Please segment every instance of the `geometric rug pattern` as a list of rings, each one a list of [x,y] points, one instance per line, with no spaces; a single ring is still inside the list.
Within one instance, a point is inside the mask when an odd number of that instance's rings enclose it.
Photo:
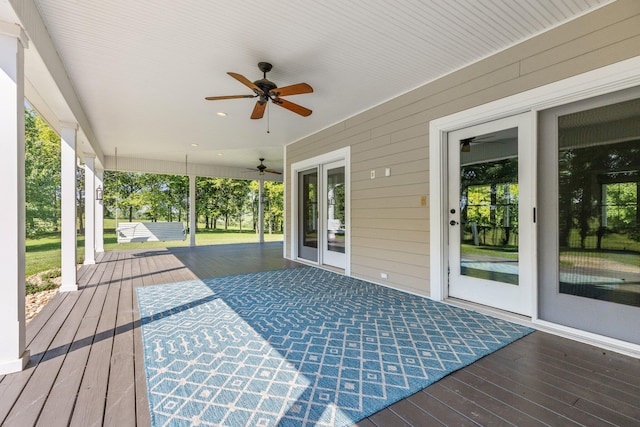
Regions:
[[[422,389],[448,374],[530,333],[532,329],[477,313],[313,267],[306,267],[183,282],[137,288],[142,330],[147,387],[153,426],[339,426],[352,424]]]

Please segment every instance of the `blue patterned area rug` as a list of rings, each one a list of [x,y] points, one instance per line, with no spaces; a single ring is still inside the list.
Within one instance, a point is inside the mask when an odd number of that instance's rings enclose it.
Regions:
[[[137,288],[141,320],[149,401],[153,426],[340,426],[352,424],[427,386],[448,374],[532,332],[530,328],[312,267],[274,271]]]

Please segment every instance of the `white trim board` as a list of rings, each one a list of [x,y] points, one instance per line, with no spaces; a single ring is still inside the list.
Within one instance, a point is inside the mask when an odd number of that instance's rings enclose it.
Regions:
[[[447,192],[446,171],[447,165],[446,140],[448,132],[496,119],[529,111],[533,112],[532,117],[532,141],[537,141],[537,112],[543,110],[640,85],[640,56],[536,88],[434,120],[430,122],[429,148],[430,232],[430,254],[440,254],[430,258],[430,294],[432,299],[441,301],[448,298],[447,287],[447,229],[445,223],[446,218]],[[572,331],[572,338],[578,334],[592,344],[611,348],[607,344],[611,339],[580,331]],[[549,324],[538,319],[538,293],[537,286],[533,288],[533,323]],[[566,328],[556,325],[559,333]]]

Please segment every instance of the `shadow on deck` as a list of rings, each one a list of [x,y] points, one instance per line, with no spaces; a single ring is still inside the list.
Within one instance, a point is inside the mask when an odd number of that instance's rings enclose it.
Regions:
[[[144,374],[139,318],[134,288],[140,286],[295,267],[301,265],[282,258],[282,243],[267,243],[109,252],[99,255],[96,265],[82,267],[78,277],[79,291],[57,295],[27,326],[26,342],[31,354],[30,363],[25,371],[0,377],[0,426],[150,426],[150,421]],[[624,356],[541,332],[535,332],[360,422],[358,426],[489,425],[640,425],[640,360]]]

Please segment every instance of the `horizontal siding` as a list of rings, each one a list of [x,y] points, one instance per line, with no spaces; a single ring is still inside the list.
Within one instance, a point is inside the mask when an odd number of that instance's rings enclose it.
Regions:
[[[347,146],[351,146],[351,272],[354,276],[424,295],[429,294],[429,209],[419,203],[429,190],[428,171],[429,121],[636,56],[640,56],[640,0],[620,0],[579,18],[375,107],[287,147],[287,169],[293,163]],[[287,186],[287,216],[291,218],[291,186]],[[387,272],[388,280],[381,281],[380,272]],[[391,177],[384,176],[385,168],[391,168]],[[291,242],[287,241],[287,255],[291,255]],[[370,179],[371,171],[375,171],[376,179]],[[293,236],[289,220],[289,236]]]

